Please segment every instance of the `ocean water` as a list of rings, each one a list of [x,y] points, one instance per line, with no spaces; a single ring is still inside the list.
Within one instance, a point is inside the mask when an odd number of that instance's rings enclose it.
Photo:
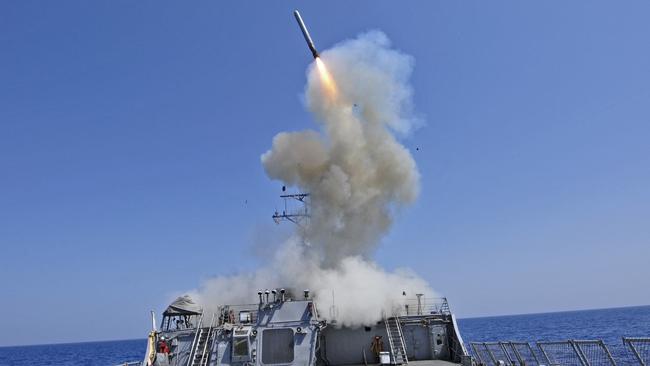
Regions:
[[[603,339],[616,358],[624,362],[627,358],[621,339],[622,336],[650,336],[650,306],[551,313],[462,319],[457,320],[461,334],[466,344],[473,341],[523,341],[585,339]],[[71,366],[110,366],[129,361],[142,360],[146,347],[146,339],[133,340],[10,347],[0,347],[0,366],[28,366],[48,365]]]
[[[0,366],[6,366],[55,366],[110,366],[129,361],[143,360],[146,349],[146,339],[134,340],[108,341],[45,345],[22,346],[12,347],[0,347]]]

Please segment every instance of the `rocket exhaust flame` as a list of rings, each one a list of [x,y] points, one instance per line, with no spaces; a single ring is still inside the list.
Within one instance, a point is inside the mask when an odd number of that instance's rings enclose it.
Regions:
[[[335,98],[337,94],[336,87],[334,80],[323,62],[320,57],[316,57],[316,63],[320,77],[321,82],[327,91],[330,98]]]
[[[328,93],[331,98],[336,97],[336,87],[334,81],[332,77],[328,71],[324,63],[321,59],[312,39],[302,18],[298,10],[294,10],[293,14],[300,28],[304,38],[316,62],[317,67],[320,75],[321,81]]]
[[[305,228],[296,231],[290,240],[278,245],[272,257],[263,259],[264,265],[255,271],[232,276],[221,276],[206,281],[191,294],[208,312],[223,304],[254,303],[258,300],[255,290],[283,286],[299,290],[309,288],[316,306],[323,310],[321,316],[345,326],[368,325],[380,320],[383,314],[391,314],[397,308],[403,309],[406,297],[420,292],[432,297],[435,293],[426,282],[407,269],[385,271],[371,259],[383,236],[390,230],[394,212],[414,201],[419,193],[419,172],[411,154],[395,137],[395,133],[407,133],[419,122],[412,114],[412,95],[409,79],[413,65],[412,58],[391,48],[389,40],[383,33],[375,31],[341,43],[323,53],[327,66],[319,56],[297,11],[296,17],[316,61],[308,70],[304,98],[308,109],[319,123],[321,129],[295,132],[281,132],[274,137],[271,148],[261,156],[261,162],[268,177],[311,194],[311,219]],[[327,308],[336,310],[327,317]],[[360,107],[352,111],[352,101]]]

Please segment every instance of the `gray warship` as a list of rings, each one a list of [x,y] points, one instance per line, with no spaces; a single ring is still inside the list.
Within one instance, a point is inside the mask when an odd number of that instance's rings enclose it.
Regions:
[[[299,296],[295,296],[296,291],[279,288],[258,291],[259,302],[255,304],[232,304],[220,306],[216,313],[206,314],[188,295],[177,298],[163,313],[159,328],[155,327],[149,335],[147,352],[143,361],[136,364],[162,366],[289,365],[359,365],[382,364],[443,365],[461,364],[468,366],[472,363],[459,332],[455,317],[451,312],[446,298],[425,299],[421,296],[405,301],[404,306],[385,316],[381,321],[359,327],[337,326],[335,321],[329,322],[322,318],[308,290],[304,290]]]
[[[236,304],[219,306],[217,312],[208,314],[187,295],[179,297],[167,307],[158,326],[152,311],[153,328],[148,337],[144,360],[122,364],[126,366],[241,366],[286,365],[324,366],[399,365],[430,366],[489,366],[564,365],[587,366],[648,365],[650,360],[650,338],[622,338],[627,355],[613,356],[608,347],[602,340],[585,340],[539,341],[534,348],[530,342],[471,342],[469,350],[463,341],[454,315],[451,311],[446,298],[425,299],[421,296],[403,301],[403,305],[373,324],[355,327],[338,326],[335,320],[328,321],[321,317],[308,289],[297,298],[294,291],[279,289],[257,291],[259,302],[254,304]]]

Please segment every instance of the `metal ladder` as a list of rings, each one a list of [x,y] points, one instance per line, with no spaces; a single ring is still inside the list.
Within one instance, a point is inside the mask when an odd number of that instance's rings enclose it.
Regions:
[[[446,296],[443,300],[441,307],[441,313],[444,314],[451,314],[451,313],[448,302]]]
[[[385,318],[385,323],[386,329],[388,336],[392,361],[393,364],[399,365],[404,364],[408,364],[408,358],[406,352],[405,344],[398,316],[390,318]]]
[[[188,361],[188,366],[206,366],[208,363],[211,351],[210,347],[215,333],[214,322],[215,315],[213,314],[208,328],[202,327],[201,321],[199,322]]]

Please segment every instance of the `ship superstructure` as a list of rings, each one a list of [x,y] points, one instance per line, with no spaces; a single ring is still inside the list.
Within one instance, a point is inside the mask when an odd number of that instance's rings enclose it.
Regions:
[[[150,345],[143,364],[160,366],[283,365],[333,365],[408,364],[421,365],[472,364],[461,338],[454,317],[445,298],[426,301],[421,297],[407,302],[393,313],[374,323],[354,327],[338,326],[334,320],[328,322],[321,317],[307,289],[298,299],[282,288],[258,292],[259,302],[255,304],[220,306],[217,312],[206,314],[187,296],[177,299],[164,311],[160,329],[150,334]]]

